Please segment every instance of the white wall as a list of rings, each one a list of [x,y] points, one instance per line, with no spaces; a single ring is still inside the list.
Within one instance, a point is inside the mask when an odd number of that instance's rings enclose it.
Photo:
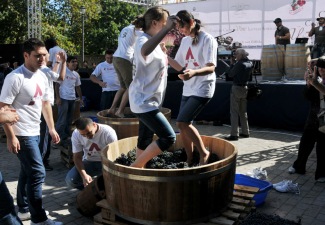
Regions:
[[[236,41],[241,42],[246,49],[250,54],[250,59],[260,59],[261,50],[263,45],[270,45],[275,43],[274,34],[276,27],[273,20],[279,16],[282,20],[284,25],[290,29],[291,37],[291,43],[294,44],[296,37],[308,37],[312,22],[317,23],[316,19],[320,16],[325,16],[324,0],[308,0],[304,1],[292,0],[205,0],[207,1],[190,2],[174,4],[167,4],[162,6],[169,10],[171,14],[175,14],[180,10],[185,9],[193,13],[194,17],[200,19],[204,27],[202,29],[207,31],[215,37],[235,30],[234,32],[224,35],[224,37],[231,36]],[[308,43],[313,45],[313,38],[310,38]],[[303,4],[298,6],[298,2]]]

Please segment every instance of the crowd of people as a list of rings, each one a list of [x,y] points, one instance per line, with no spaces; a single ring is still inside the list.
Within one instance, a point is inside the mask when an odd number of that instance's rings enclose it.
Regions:
[[[176,121],[187,157],[187,164],[192,165],[194,147],[198,150],[200,157],[200,166],[208,163],[210,152],[206,149],[199,133],[192,123],[213,97],[215,89],[218,43],[213,36],[201,29],[201,21],[185,9],[172,16],[167,10],[159,6],[153,6],[122,30],[119,36],[117,50],[108,49],[105,53],[105,61],[96,66],[90,76],[91,81],[102,87],[100,110],[107,110],[111,116],[124,117],[124,109],[128,102],[131,110],[139,120],[139,128],[135,162],[130,167],[144,168],[148,161],[169,148],[176,140],[175,131],[161,111],[167,84],[167,70],[169,65],[179,72],[178,76],[184,83],[179,113]],[[73,121],[73,114],[77,95],[83,106],[80,77],[77,71],[78,64],[77,57],[66,54],[54,39],[49,39],[45,43],[36,38],[30,38],[23,43],[24,64],[5,75],[0,97],[0,120],[3,124],[7,139],[7,147],[10,152],[17,155],[20,165],[17,193],[18,216],[15,211],[13,201],[0,171],[0,224],[21,225],[21,220],[31,220],[31,225],[59,225],[63,223],[49,219],[42,203],[42,186],[46,177],[46,171],[54,170],[49,164],[50,148],[59,144],[72,146],[74,166],[66,175],[67,186],[81,190],[92,182],[95,177],[101,174],[102,168],[99,150],[118,139],[116,132],[110,126],[96,123],[89,118],[81,117]],[[311,102],[311,108],[299,146],[298,158],[289,169],[289,173],[305,174],[307,160],[316,142],[317,164],[315,179],[320,182],[325,182],[325,169],[322,163],[325,159],[325,134],[319,130],[318,112],[325,109],[324,97],[325,93],[325,57],[321,57],[324,53],[324,26],[325,18],[317,18],[320,24],[317,28],[313,23],[309,36],[315,35],[315,45],[313,49],[313,60],[309,62],[306,74],[306,95]],[[246,138],[250,137],[247,115],[247,100],[248,82],[253,66],[246,51],[240,45],[235,51],[228,73],[233,79],[230,97],[231,134],[225,139],[235,142],[239,137]],[[183,36],[174,59],[167,55],[167,50],[162,41],[171,29],[177,29]],[[281,18],[277,18],[273,21],[277,27],[274,38],[276,44],[290,44],[290,30],[283,26]],[[52,108],[56,104],[58,111],[56,123],[54,122]],[[76,129],[71,132],[72,121]],[[239,120],[241,125],[241,132],[239,132]],[[153,141],[154,133],[158,138]]]

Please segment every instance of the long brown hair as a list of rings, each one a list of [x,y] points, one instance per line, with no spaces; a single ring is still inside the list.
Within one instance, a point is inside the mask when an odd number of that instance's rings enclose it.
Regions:
[[[190,21],[193,20],[195,21],[195,25],[193,29],[194,31],[194,37],[192,43],[194,45],[196,45],[198,43],[199,39],[199,32],[202,25],[200,20],[194,18],[194,17],[191,13],[186,10],[180,10],[176,15],[180,20],[181,25],[190,24]]]
[[[137,28],[143,28],[141,29],[145,32],[150,29],[152,21],[159,21],[163,18],[165,11],[169,17],[169,15],[170,15],[168,10],[167,10],[160,6],[155,6],[148,9],[143,16],[141,15],[138,16],[137,21]],[[135,23],[134,25],[136,26]]]

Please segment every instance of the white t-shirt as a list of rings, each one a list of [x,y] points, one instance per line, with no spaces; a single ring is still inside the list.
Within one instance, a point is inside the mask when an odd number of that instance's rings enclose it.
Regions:
[[[58,80],[59,76],[59,74],[52,71],[51,69],[46,66],[43,66],[39,69],[47,76],[49,88],[49,100],[52,106],[53,104],[54,106],[54,91],[53,82],[56,82]]]
[[[139,30],[136,30],[134,25],[130,25],[124,28],[123,28],[119,35],[118,40],[118,47],[113,56],[123,58],[130,61],[132,64],[134,52],[134,47],[137,37],[141,36],[143,32]]]
[[[209,34],[205,32],[201,31],[199,34],[199,41],[196,45],[192,45],[192,37],[187,36],[182,39],[180,46],[175,57],[175,59],[180,65],[189,69],[198,69],[204,67],[208,63],[213,63],[215,66],[217,62],[217,51],[218,45],[214,37]],[[183,92],[183,96],[196,96],[208,98],[212,98],[215,90],[215,85],[216,77],[215,72],[207,75],[201,76],[195,76],[188,80],[184,81]]]
[[[159,45],[153,50],[151,54],[144,59],[141,54],[141,49],[143,45],[150,37],[150,36],[144,33],[137,41],[135,47],[135,55],[133,65],[133,80],[130,85],[129,90],[129,97],[130,107],[133,113],[142,113],[151,111],[159,108],[163,101],[164,96],[167,83],[167,71],[168,67],[167,60],[167,55],[164,53]]]
[[[12,106],[17,112],[19,116],[19,121],[12,126],[15,135],[20,136],[36,136],[40,134],[40,122],[42,107],[42,101],[49,101],[48,90],[48,80],[45,74],[38,70],[34,72],[29,71],[24,65],[22,65],[12,72],[6,76],[3,87],[1,92],[0,101],[1,102],[12,105]]]
[[[76,98],[75,87],[81,85],[80,77],[78,73],[76,71],[72,71],[67,68],[66,71],[66,75],[64,80],[63,81],[59,81],[57,82],[61,85],[60,86],[59,90],[60,98],[67,100],[75,100]],[[80,95],[79,97],[81,97]]]
[[[120,83],[117,76],[115,69],[112,63],[110,64],[106,61],[104,61],[96,66],[95,70],[93,71],[92,75],[94,75],[97,77],[101,76],[104,83],[105,81],[107,85],[105,88],[102,88],[102,91],[116,91],[120,89]]]
[[[80,135],[79,131],[76,129],[73,131],[71,140],[72,142],[72,152],[75,153],[83,151],[84,152],[83,156],[83,160],[94,161],[101,161],[100,151],[106,146],[111,143],[115,141],[117,141],[117,136],[115,130],[111,127],[107,125],[103,124],[97,124],[99,127],[99,129],[95,134],[92,139],[89,139]]]
[[[63,51],[65,54],[65,58],[67,58],[67,54],[66,53],[63,49],[58,46],[56,46],[50,49],[49,50],[49,61],[53,62],[52,63],[52,67],[54,67],[54,63],[55,64],[57,60],[56,59],[56,54],[61,51]],[[62,62],[61,62],[58,68],[58,71],[60,71],[62,64]]]

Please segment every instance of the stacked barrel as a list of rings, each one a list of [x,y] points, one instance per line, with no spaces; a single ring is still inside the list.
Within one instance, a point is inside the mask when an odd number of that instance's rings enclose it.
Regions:
[[[263,46],[261,58],[261,71],[263,80],[276,81],[280,80],[284,77],[289,80],[297,80],[304,79],[305,70],[307,63],[310,59],[310,51],[309,47],[305,44],[290,44],[285,47],[282,45],[269,45]]]

